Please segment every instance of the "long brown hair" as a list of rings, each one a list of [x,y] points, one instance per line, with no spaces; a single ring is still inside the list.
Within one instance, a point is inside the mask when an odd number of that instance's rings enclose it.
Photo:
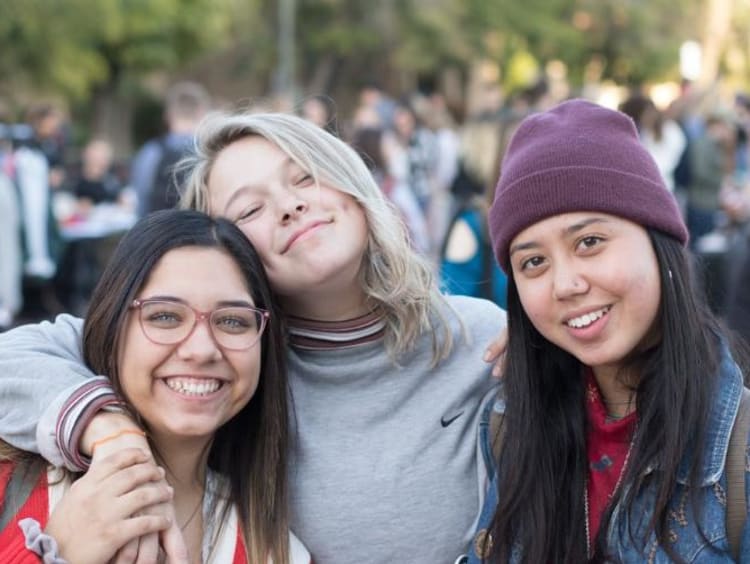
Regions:
[[[236,506],[249,562],[266,562],[270,555],[274,563],[288,563],[288,521],[286,475],[289,434],[288,429],[286,359],[281,315],[277,309],[261,261],[253,247],[239,229],[226,219],[214,219],[198,211],[167,210],[154,213],[141,220],[121,241],[93,293],[83,332],[83,353],[86,364],[96,373],[108,375],[116,392],[122,396],[117,359],[130,305],[160,259],[170,250],[191,246],[217,248],[227,253],[236,263],[243,275],[255,305],[270,312],[270,320],[261,340],[261,375],[257,390],[246,406],[233,418],[217,430],[208,452],[208,466],[223,477],[213,514],[221,515],[219,522],[224,523],[232,503]]]
[[[647,540],[652,533],[673,562],[688,560],[669,540],[668,519],[679,467],[690,444],[703,445],[708,432],[707,420],[716,386],[723,330],[708,308],[694,278],[690,256],[678,240],[650,228],[649,234],[657,259],[662,292],[657,321],[661,341],[631,360],[641,367],[636,389],[638,427],[634,438],[632,456],[623,476],[623,488],[616,492],[602,518],[591,559],[587,555],[584,500],[588,467],[586,461],[586,427],[582,365],[575,357],[544,338],[533,325],[521,303],[513,276],[509,277],[508,300],[509,339],[504,384],[507,405],[502,452],[499,461],[499,501],[491,526],[492,546],[486,545],[491,562],[508,562],[517,551],[521,563],[552,562],[570,564],[617,561],[606,541],[611,525],[645,554]],[[636,499],[647,488],[653,488],[652,515],[643,530],[636,533],[632,524],[640,513]],[[689,480],[696,484],[704,453],[690,459]],[[701,489],[692,487],[689,498],[694,514],[700,515]],[[660,468],[658,474],[646,471],[650,467]]]

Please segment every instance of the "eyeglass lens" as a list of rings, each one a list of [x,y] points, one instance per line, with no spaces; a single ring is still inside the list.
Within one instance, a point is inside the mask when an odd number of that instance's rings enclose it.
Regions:
[[[163,301],[150,301],[141,303],[140,321],[146,336],[154,342],[164,344],[174,344],[186,339],[196,325],[196,312],[188,306],[177,302]],[[259,338],[265,323],[265,318],[260,311],[245,307],[222,307],[211,312],[208,321],[211,332],[217,343],[225,348],[241,350],[251,347]]]

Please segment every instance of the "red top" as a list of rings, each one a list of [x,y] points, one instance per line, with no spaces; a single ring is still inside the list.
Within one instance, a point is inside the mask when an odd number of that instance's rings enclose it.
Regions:
[[[38,522],[43,530],[47,524],[49,513],[49,500],[47,476],[47,472],[42,472],[39,480],[26,502],[0,533],[0,564],[39,564],[40,558],[37,554],[25,547],[25,539],[24,534],[17,522],[29,516]],[[0,463],[0,505],[5,503],[5,493],[14,465],[8,462]],[[233,560],[233,564],[247,564],[244,545],[241,533],[238,526],[236,546]]]
[[[39,564],[40,560],[38,555],[25,547],[25,537],[18,523],[22,519],[29,517],[33,518],[39,522],[43,529],[46,525],[49,512],[48,504],[47,481],[47,472],[42,472],[39,480],[26,502],[0,533],[0,561],[4,564]],[[0,463],[0,503],[5,504],[5,491],[10,479],[14,465],[8,462]]]
[[[588,421],[587,452],[589,467],[587,491],[588,495],[590,540],[592,544],[598,532],[602,516],[617,486],[624,468],[636,422],[636,412],[634,411],[623,418],[614,420],[609,418],[598,387],[591,371],[587,374],[586,407]]]

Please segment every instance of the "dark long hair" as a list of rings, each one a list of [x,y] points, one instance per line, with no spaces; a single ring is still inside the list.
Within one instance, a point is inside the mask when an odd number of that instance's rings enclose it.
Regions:
[[[286,478],[288,441],[287,385],[284,334],[281,317],[257,252],[238,228],[226,219],[215,219],[196,211],[165,210],[153,213],[142,220],[122,239],[93,293],[83,332],[83,353],[86,364],[96,373],[109,375],[115,390],[122,396],[118,365],[120,343],[129,313],[129,307],[161,258],[169,251],[185,247],[217,248],[225,252],[237,263],[256,306],[272,313],[261,341],[261,367],[258,388],[249,403],[215,433],[208,455],[208,466],[228,479],[221,497],[235,502],[251,562],[265,562],[270,554],[274,562],[288,562],[288,527]],[[224,516],[230,508],[224,503]]]
[[[520,549],[522,563],[550,562],[576,564],[589,561],[586,551],[584,498],[587,478],[586,425],[583,370],[580,361],[545,339],[533,326],[520,302],[512,275],[508,286],[508,317],[509,335],[505,386],[507,409],[504,424],[504,448],[499,461],[499,502],[491,527],[492,534],[491,561],[508,562],[512,550]],[[661,297],[655,328],[660,338],[654,346],[627,361],[639,374],[637,382],[626,382],[637,391],[637,429],[630,460],[623,477],[623,484],[603,517],[594,546],[593,562],[612,561],[605,538],[612,518],[612,508],[619,503],[621,514],[641,522],[642,516],[634,512],[634,500],[648,484],[655,489],[653,516],[638,539],[630,529],[626,532],[633,543],[644,551],[646,540],[651,532],[674,561],[682,561],[667,539],[668,505],[675,487],[678,466],[691,445],[698,454],[690,462],[690,479],[694,483],[700,468],[708,418],[719,362],[718,323],[709,311],[692,278],[691,262],[687,251],[674,239],[655,230],[648,230],[660,270]],[[691,488],[691,502],[695,510],[699,509],[700,488]],[[620,518],[613,524],[623,526]]]

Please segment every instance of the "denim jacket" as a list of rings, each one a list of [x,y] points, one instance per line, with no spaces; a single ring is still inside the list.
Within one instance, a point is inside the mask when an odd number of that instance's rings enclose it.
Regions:
[[[705,539],[699,534],[695,516],[688,498],[689,485],[688,472],[692,453],[686,453],[679,466],[676,487],[671,499],[668,521],[668,537],[676,552],[687,562],[699,564],[733,563],[726,532],[726,508],[727,482],[725,464],[731,432],[738,411],[743,385],[742,373],[727,351],[723,351],[716,397],[709,417],[706,449],[708,454],[701,470],[698,487],[704,488],[701,523]],[[615,527],[616,507],[608,534],[608,546],[618,562],[659,564],[672,562],[651,532],[644,549],[630,541],[627,524],[632,526],[635,538],[639,539],[638,530],[644,530],[650,518],[655,493],[652,488],[647,488],[636,498],[633,515],[638,516],[637,523],[627,523],[621,527]],[[479,519],[475,537],[468,551],[468,564],[482,563],[480,550],[489,527],[498,501],[498,478],[494,471],[489,434],[489,423],[491,410],[504,411],[505,405],[503,399],[494,399],[485,406],[480,423],[480,447],[486,463],[490,464],[492,478]],[[750,564],[750,518],[744,525],[741,538],[739,563]],[[750,444],[746,438],[745,465],[745,484],[746,506],[750,506]],[[516,554],[510,562],[519,561]]]

